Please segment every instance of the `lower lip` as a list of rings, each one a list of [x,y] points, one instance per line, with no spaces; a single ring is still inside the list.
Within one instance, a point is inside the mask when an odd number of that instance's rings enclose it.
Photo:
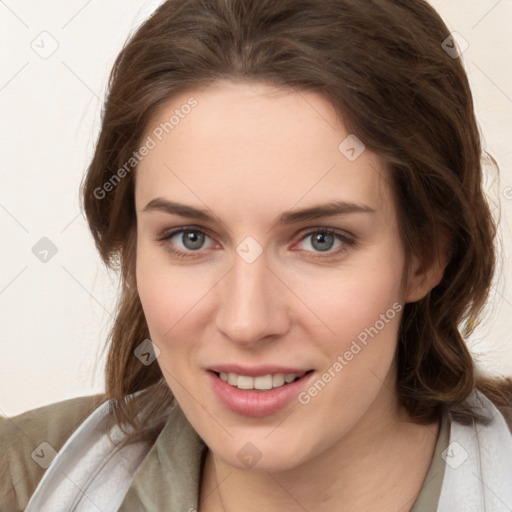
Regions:
[[[269,390],[262,391],[256,390],[242,390],[236,387],[230,385],[224,381],[215,372],[207,371],[214,392],[225,407],[238,414],[255,417],[270,415],[282,409],[298,396],[298,395],[311,379],[315,372],[310,372],[298,380],[280,387]]]

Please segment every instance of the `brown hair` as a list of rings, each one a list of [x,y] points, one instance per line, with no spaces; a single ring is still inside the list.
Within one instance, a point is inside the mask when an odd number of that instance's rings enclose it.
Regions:
[[[134,277],[136,250],[136,216],[134,206],[134,174],[129,172],[106,194],[104,185],[128,162],[138,148],[152,115],[165,101],[180,92],[204,86],[219,78],[264,82],[276,86],[316,92],[330,101],[342,116],[347,128],[390,165],[390,182],[398,205],[400,227],[407,255],[416,254],[426,266],[436,258],[441,237],[448,239],[450,256],[441,283],[419,302],[405,305],[397,351],[399,400],[417,422],[432,422],[444,405],[460,412],[462,418],[479,418],[478,412],[462,404],[476,386],[508,414],[512,408],[512,381],[479,376],[464,340],[476,326],[489,291],[495,263],[494,241],[496,229],[482,190],[482,150],[469,83],[461,61],[444,51],[442,44],[451,34],[434,9],[422,0],[168,0],[134,34],[117,57],[111,76],[95,153],[82,185],[83,206],[97,247],[106,266],[121,271],[121,291],[111,335],[106,371],[106,396],[117,400],[116,421],[134,425],[137,409],[124,402],[128,394],[147,389],[144,400],[146,412],[137,427],[152,417],[163,415],[173,398],[157,363],[145,366],[134,355],[135,348],[149,336]]]

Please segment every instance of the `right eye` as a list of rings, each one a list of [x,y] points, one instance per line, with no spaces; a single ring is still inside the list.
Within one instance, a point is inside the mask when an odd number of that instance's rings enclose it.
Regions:
[[[180,258],[197,258],[203,254],[194,254],[200,252],[204,245],[206,240],[210,238],[204,230],[193,227],[182,227],[164,233],[158,239],[165,247],[172,254]]]

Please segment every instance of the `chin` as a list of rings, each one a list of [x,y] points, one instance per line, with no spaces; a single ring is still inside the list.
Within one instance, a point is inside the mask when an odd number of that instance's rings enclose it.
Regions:
[[[313,446],[307,447],[300,439],[282,435],[272,440],[267,430],[260,436],[248,434],[236,435],[228,440],[220,440],[209,445],[215,456],[231,466],[246,471],[284,472],[293,469],[305,463],[310,456],[314,457]],[[287,439],[286,443],[282,442],[283,437]]]
[[[225,463],[244,471],[276,473],[289,471],[294,469],[301,465],[304,461],[296,458],[296,454],[291,453],[287,451],[281,451],[277,454],[274,450],[273,453],[261,454],[261,458],[253,465],[248,462],[242,462],[237,455],[232,453],[228,454],[227,453],[225,458],[222,453],[215,455],[225,461]]]

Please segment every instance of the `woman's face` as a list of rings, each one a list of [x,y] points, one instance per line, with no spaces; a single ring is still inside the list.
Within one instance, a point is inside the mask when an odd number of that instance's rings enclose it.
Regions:
[[[147,145],[136,175],[137,247],[137,285],[151,337],[159,353],[156,363],[191,424],[217,456],[234,467],[273,470],[293,468],[329,450],[334,451],[350,438],[374,432],[397,417],[394,356],[402,307],[409,295],[401,285],[405,259],[387,170],[381,160],[347,132],[330,103],[314,93],[298,93],[257,83],[220,82],[172,98],[153,118],[142,141]]]

